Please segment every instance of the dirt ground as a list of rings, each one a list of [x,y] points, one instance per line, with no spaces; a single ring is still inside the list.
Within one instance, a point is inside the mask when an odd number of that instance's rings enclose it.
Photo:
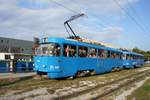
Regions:
[[[127,70],[123,70],[118,72],[107,73],[105,74],[92,76],[86,77],[77,78],[74,80],[65,79],[57,80],[49,79],[45,78],[39,79],[38,80],[33,78],[19,81],[17,82],[13,82],[9,84],[4,84],[8,82],[6,80],[0,83],[0,99],[5,100],[16,100],[25,99],[30,100],[30,99],[34,100],[34,99],[38,100],[45,99],[43,100],[48,100],[51,98],[57,97],[73,93],[78,91],[82,91],[89,88],[96,86],[98,84],[102,84],[102,85],[108,82],[112,81],[116,79],[122,78],[128,75],[134,74],[134,73],[148,69],[150,69],[150,67],[143,67],[145,68],[140,68]]]

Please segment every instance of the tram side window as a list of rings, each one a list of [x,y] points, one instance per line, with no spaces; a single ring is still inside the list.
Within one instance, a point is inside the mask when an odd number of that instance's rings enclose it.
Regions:
[[[141,56],[139,56],[139,59],[141,59]]]
[[[137,56],[137,59],[140,59],[140,56]]]
[[[112,50],[111,54],[111,58],[116,58],[116,52],[113,52]]]
[[[141,60],[142,58],[143,60],[142,56],[139,56]]]
[[[140,58],[142,57],[138,56],[137,55],[138,59],[142,59]]]
[[[117,59],[120,58],[120,54],[121,53],[112,51],[111,54],[111,58]]]
[[[91,58],[96,58],[96,52],[97,52],[95,48],[89,48],[89,50],[88,57]]]
[[[137,59],[139,57],[134,55],[133,54],[133,59]]]
[[[141,59],[144,59],[143,55],[142,57],[141,55]]]
[[[63,55],[66,57],[76,57],[76,46],[72,45],[65,44],[64,46],[64,50]]]
[[[133,59],[136,59],[136,57],[137,56],[133,55]]]
[[[40,47],[36,47],[38,48],[35,48],[35,55],[41,55],[41,51],[42,51]]]
[[[42,50],[42,54],[48,55],[48,47],[43,47]]]
[[[81,57],[87,57],[88,48],[87,47],[79,46],[78,51],[78,56]]]
[[[128,53],[126,56],[127,61],[129,58],[130,60],[130,55]]]
[[[98,57],[101,58],[107,58],[108,56],[108,51],[106,50],[99,49],[98,52]]]
[[[123,53],[120,53],[120,57],[119,55],[120,59],[123,59]]]
[[[127,59],[127,55],[125,54],[123,54],[122,59],[125,60]]]
[[[133,55],[130,55],[130,59],[133,59]]]
[[[114,58],[119,59],[122,57],[120,57],[121,55],[118,51],[116,54],[116,57]]]
[[[105,50],[103,51],[103,55],[104,57],[102,58],[109,58],[110,54],[110,51]]]
[[[61,54],[61,48],[59,44],[49,44],[48,49],[50,57],[51,56],[60,56]]]
[[[61,49],[60,45],[56,44],[55,45],[54,52],[54,56],[60,56],[61,54]]]
[[[111,51],[107,51],[107,58],[111,58]]]
[[[99,48],[98,52],[98,56],[99,58],[103,58],[104,57],[103,52],[105,50],[100,50]]]

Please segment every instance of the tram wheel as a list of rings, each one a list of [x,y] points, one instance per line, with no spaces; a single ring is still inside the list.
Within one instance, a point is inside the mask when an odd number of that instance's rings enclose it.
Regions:
[[[94,69],[93,72],[92,70],[90,74],[91,76],[96,75],[96,73]]]

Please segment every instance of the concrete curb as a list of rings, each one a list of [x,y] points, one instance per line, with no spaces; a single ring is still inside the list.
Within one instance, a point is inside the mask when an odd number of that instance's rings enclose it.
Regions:
[[[18,82],[21,81],[33,78],[36,74],[32,75],[24,76],[17,77],[13,77],[3,78],[0,79],[0,87],[1,87],[13,84]]]

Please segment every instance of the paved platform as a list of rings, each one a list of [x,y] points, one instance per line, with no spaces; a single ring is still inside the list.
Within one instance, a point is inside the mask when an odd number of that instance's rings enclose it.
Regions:
[[[37,74],[34,72],[27,72],[25,73],[0,73],[0,80],[3,79],[11,79],[20,78],[31,77]]]

